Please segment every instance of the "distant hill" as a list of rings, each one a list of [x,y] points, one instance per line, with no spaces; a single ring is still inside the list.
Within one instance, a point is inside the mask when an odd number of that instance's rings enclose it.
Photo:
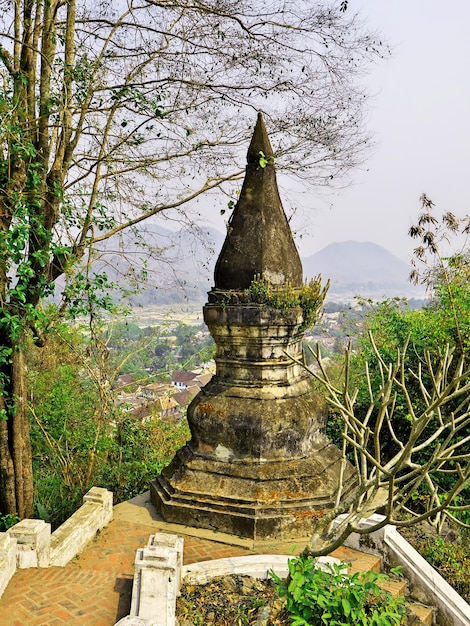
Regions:
[[[384,248],[374,243],[368,242],[347,241],[330,244],[315,254],[303,259],[304,276],[313,277],[321,273],[324,280],[329,278],[331,282],[329,299],[334,300],[335,295],[343,299],[350,296],[359,295],[376,299],[395,296],[408,297],[423,297],[422,290],[418,289],[407,281],[411,268]]]

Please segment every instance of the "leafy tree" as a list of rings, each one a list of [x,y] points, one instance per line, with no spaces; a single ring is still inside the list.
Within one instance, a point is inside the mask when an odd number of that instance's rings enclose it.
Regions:
[[[174,328],[173,332],[176,337],[178,341],[178,344],[183,345],[189,343],[194,342],[199,329],[195,326],[188,325],[181,322],[178,322],[177,326]]]
[[[55,525],[61,522],[79,506],[84,492],[93,485],[97,469],[106,458],[106,451],[112,442],[109,423],[105,429],[101,420],[99,387],[89,371],[88,340],[75,329],[62,325],[55,329],[46,346],[39,350],[29,341],[25,351],[28,380],[28,407],[30,415],[34,481],[34,501],[37,514]]]
[[[139,384],[145,383],[148,373],[147,368],[149,363],[148,354],[153,350],[153,346],[158,339],[158,333],[159,329],[155,328],[147,333],[136,324],[129,321],[123,322],[109,321],[109,323],[105,323],[99,334],[101,340],[109,351],[109,359],[110,371],[114,371],[113,380],[119,375],[124,374],[133,374],[137,376]]]
[[[131,497],[146,489],[149,480],[159,472],[188,437],[188,428],[185,419],[177,423],[163,423],[154,416],[142,422],[114,405],[111,384],[119,369],[114,368],[108,359],[101,356],[106,353],[105,344],[97,351],[96,342],[63,324],[56,329],[45,347],[40,351],[29,345],[27,351],[29,399],[28,406],[31,418],[31,436],[33,459],[35,508],[38,515],[56,526],[63,522],[80,504],[84,493],[94,484],[99,484],[113,491],[115,502]],[[121,352],[121,362],[143,345],[137,340],[135,345],[130,345],[125,353]],[[115,326],[111,325],[110,337]],[[137,329],[131,326],[137,337]],[[126,327],[118,325],[118,330]],[[105,337],[101,329],[100,336]]]
[[[433,214],[434,203],[424,193],[421,197],[422,210],[417,224],[411,227],[409,233],[411,237],[418,240],[418,244],[414,251],[413,268],[409,279],[415,283],[420,282],[426,286],[431,296],[429,308],[438,318],[439,325],[446,340],[455,345],[460,353],[466,352],[470,344],[470,291],[468,287],[468,279],[470,275],[470,257],[468,249],[464,247],[455,252],[455,247],[462,235],[468,236],[470,229],[470,217],[458,218],[451,212],[444,213],[440,219]],[[442,248],[450,245],[453,240],[454,250],[449,256],[443,253]]]
[[[240,148],[248,142],[255,108],[266,110],[279,166],[317,185],[328,184],[361,160],[366,140],[361,119],[364,95],[354,82],[369,61],[382,52],[381,43],[363,29],[356,16],[332,6],[301,0],[280,0],[257,8],[243,0],[212,1],[102,0],[0,0],[0,191],[0,511],[27,516],[32,513],[32,466],[26,406],[26,381],[23,351],[28,334],[39,345],[44,342],[53,320],[41,310],[40,301],[54,291],[54,283],[60,278],[61,313],[68,308],[73,316],[111,304],[106,292],[111,286],[104,270],[93,274],[90,265],[102,245],[111,237],[140,226],[145,219],[172,210],[182,219],[188,218],[187,203],[241,177]]]
[[[134,322],[127,321],[125,322],[113,323],[110,328],[110,336],[108,342],[109,347],[115,349],[122,349],[129,345],[129,343],[137,342],[150,335],[151,335],[151,331],[147,333]]]

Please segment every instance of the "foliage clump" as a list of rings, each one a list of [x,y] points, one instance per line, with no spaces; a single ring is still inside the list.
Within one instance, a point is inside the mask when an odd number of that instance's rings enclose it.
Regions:
[[[292,626],[310,626],[314,624],[329,626],[348,626],[353,623],[363,626],[399,626],[406,623],[407,613],[404,596],[394,596],[389,592],[380,588],[379,584],[389,578],[385,575],[374,572],[356,573],[350,576],[346,573],[344,564],[327,563],[324,567],[319,567],[312,556],[303,554],[289,561],[289,576],[285,582],[272,572],[271,575],[276,582],[279,595],[286,598],[286,607],[290,615]]]
[[[62,325],[55,330],[46,346],[40,350],[30,344],[27,352],[29,393],[28,402],[33,458],[35,515],[49,522],[56,528],[81,505],[83,496],[94,484],[112,490],[115,504],[148,490],[148,482],[157,475],[190,436],[186,420],[164,422],[155,414],[142,421],[116,404],[112,388],[113,376],[118,374],[119,366],[110,366],[109,350],[103,341],[95,343],[75,329]]]
[[[283,288],[280,289],[273,286],[269,278],[264,275],[256,274],[250,285],[245,291],[245,295],[249,296],[253,302],[266,305],[283,312],[295,307],[301,308],[303,316],[303,322],[301,328],[305,329],[314,325],[318,319],[319,315],[329,288],[329,280],[323,287],[321,281],[321,275],[305,283],[299,288],[295,287],[287,280]]]
[[[467,536],[466,542],[446,542],[442,537],[428,538],[423,547],[423,556],[449,583],[461,596],[466,598],[467,602],[470,601],[470,568],[469,541]]]
[[[0,514],[0,532],[3,532],[7,530],[13,526],[20,521],[20,519],[18,515],[14,514]]]
[[[461,529],[459,533],[451,530],[442,536],[438,536],[434,533],[428,532],[424,526],[416,529],[409,529],[404,533],[407,540],[453,588],[466,602],[470,602],[470,534],[467,529]]]

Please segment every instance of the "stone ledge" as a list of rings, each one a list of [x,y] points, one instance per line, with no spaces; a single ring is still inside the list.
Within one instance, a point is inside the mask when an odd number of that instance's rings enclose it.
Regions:
[[[4,533],[0,533],[0,598],[17,568],[24,568],[58,566],[64,566],[80,552],[91,539],[107,524],[112,520],[113,514],[112,500],[114,495],[105,489],[94,486],[83,498],[83,505],[61,526],[51,534],[50,525],[42,520],[28,519],[23,520],[13,526]]]
[[[51,535],[51,548],[50,565],[63,567],[82,550],[91,539],[108,523],[112,520],[113,513],[112,508],[112,493],[103,488],[93,487],[83,498],[83,505]]]
[[[293,557],[288,555],[263,555],[252,555],[226,558],[210,561],[196,563],[182,567],[182,578],[184,583],[200,584],[204,584],[215,577],[229,575],[244,575],[259,579],[264,579],[268,578],[270,570],[283,579],[289,574],[288,565],[288,561]],[[319,557],[318,562],[320,567],[326,563],[339,565],[342,562],[337,558],[329,556],[325,557]]]

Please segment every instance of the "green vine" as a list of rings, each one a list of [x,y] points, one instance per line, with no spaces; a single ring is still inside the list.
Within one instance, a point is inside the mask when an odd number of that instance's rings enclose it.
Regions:
[[[314,326],[318,318],[320,310],[323,305],[329,286],[329,280],[324,287],[321,283],[321,275],[305,283],[299,288],[295,287],[287,280],[283,288],[279,289],[274,287],[269,278],[263,275],[257,274],[253,279],[250,285],[244,292],[253,302],[266,305],[283,312],[295,307],[301,308],[303,316],[302,330]]]

